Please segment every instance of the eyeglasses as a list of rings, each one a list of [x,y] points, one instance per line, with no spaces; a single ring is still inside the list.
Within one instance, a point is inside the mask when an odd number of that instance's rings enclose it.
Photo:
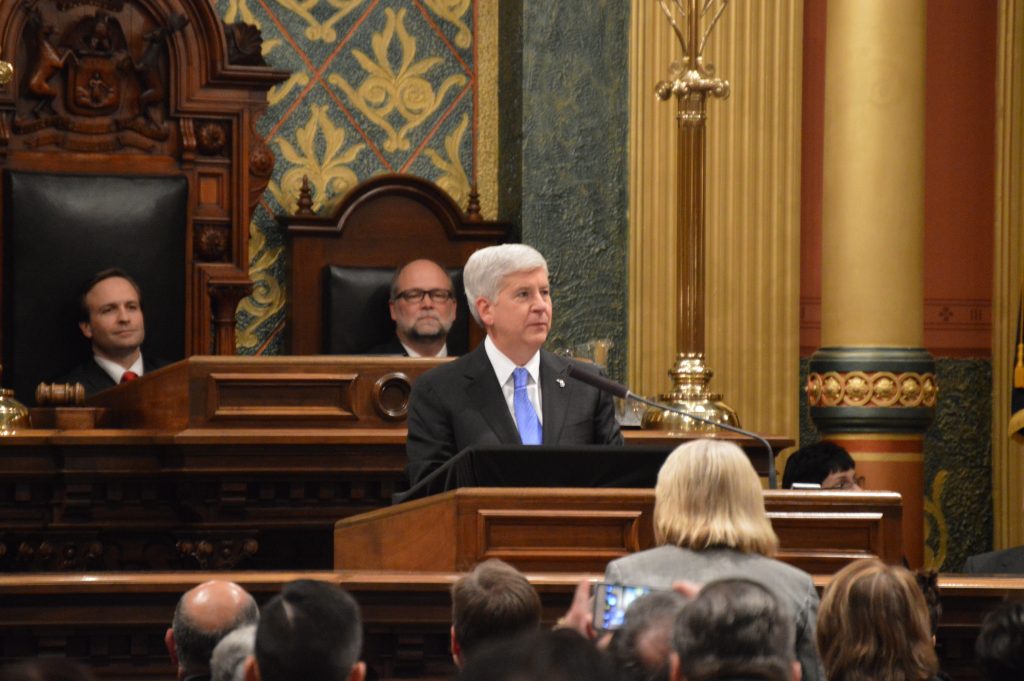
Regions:
[[[843,479],[828,487],[823,489],[831,491],[849,491],[858,488],[863,489],[865,484],[865,476],[856,476],[853,480],[847,479]]]
[[[436,303],[448,302],[454,299],[455,295],[453,291],[445,289],[433,289],[429,290],[417,289],[409,289],[396,294],[395,299],[399,298],[409,303],[421,303],[428,294],[432,301]]]

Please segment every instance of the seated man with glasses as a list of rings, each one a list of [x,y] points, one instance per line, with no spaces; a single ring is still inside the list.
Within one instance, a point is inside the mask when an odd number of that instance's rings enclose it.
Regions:
[[[822,441],[801,448],[792,453],[786,461],[782,485],[783,489],[817,489],[835,491],[861,491],[864,479],[856,475],[855,462],[846,449],[832,442]]]
[[[456,302],[453,284],[447,272],[432,260],[418,259],[400,267],[392,278],[389,305],[391,317],[396,326],[396,338],[370,349],[368,354],[402,355],[413,357],[448,357],[446,340],[456,316]]]

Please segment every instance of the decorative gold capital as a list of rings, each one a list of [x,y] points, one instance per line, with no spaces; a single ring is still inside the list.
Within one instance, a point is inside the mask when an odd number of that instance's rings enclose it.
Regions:
[[[810,407],[926,407],[931,408],[935,406],[938,390],[934,373],[903,372],[899,374],[883,371],[869,373],[861,371],[840,372],[831,371],[823,373],[813,372],[809,374],[806,390]]]

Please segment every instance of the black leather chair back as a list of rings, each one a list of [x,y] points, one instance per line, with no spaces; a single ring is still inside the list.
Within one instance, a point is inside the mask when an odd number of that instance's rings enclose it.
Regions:
[[[394,335],[396,329],[389,312],[390,282],[395,270],[391,268],[371,268],[336,266],[329,266],[324,269],[324,347],[329,354],[364,354],[373,347],[388,342]],[[457,304],[456,318],[447,340],[449,355],[462,355],[468,351],[468,326],[471,322],[460,269],[448,270],[456,292]]]
[[[4,186],[3,297],[3,342],[4,384],[14,388],[19,399],[31,403],[37,383],[54,380],[91,355],[90,345],[78,328],[78,296],[81,286],[99,271],[111,267],[121,267],[140,283],[147,331],[144,352],[171,362],[183,358],[185,343],[185,260],[188,184],[184,177],[135,177],[60,175],[7,171]]]

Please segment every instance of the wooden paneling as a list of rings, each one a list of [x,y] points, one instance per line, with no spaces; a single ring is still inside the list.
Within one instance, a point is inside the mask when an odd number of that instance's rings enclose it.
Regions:
[[[602,571],[607,561],[654,546],[653,514],[654,490],[628,489],[465,488],[405,504],[338,521],[335,530],[335,569],[436,570],[467,570],[484,558],[499,557],[526,571]],[[839,493],[765,490],[766,510],[782,542],[779,558],[810,572],[831,572],[858,558],[876,556],[888,562],[899,562],[902,556],[901,529],[901,502],[898,494],[886,492]],[[448,537],[444,551],[430,548],[438,536]]]

